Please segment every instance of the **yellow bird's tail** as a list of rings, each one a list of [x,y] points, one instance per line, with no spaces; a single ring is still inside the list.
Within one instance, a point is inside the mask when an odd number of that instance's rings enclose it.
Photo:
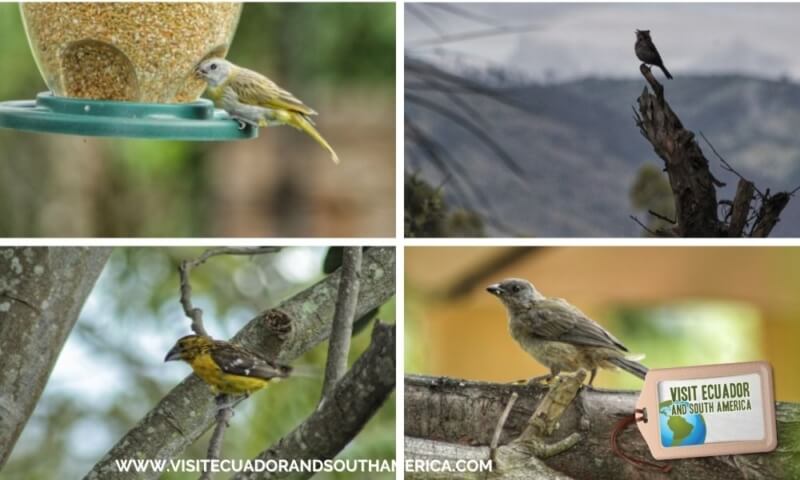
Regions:
[[[318,132],[307,118],[303,114],[292,112],[290,117],[287,123],[295,128],[303,131],[314,139],[329,152],[334,163],[339,165],[339,158],[333,149],[323,137]]]

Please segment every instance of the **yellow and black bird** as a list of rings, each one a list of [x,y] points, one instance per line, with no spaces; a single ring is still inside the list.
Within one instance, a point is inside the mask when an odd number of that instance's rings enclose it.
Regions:
[[[279,364],[241,346],[200,335],[188,335],[179,339],[174,346],[167,354],[164,361],[182,360],[188,363],[199,377],[210,386],[214,394],[247,395],[264,387],[271,379],[289,377],[293,367]]]

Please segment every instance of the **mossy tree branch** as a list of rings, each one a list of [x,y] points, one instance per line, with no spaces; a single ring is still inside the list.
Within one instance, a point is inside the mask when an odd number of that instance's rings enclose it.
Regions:
[[[695,478],[718,480],[774,478],[800,478],[800,404],[777,402],[778,448],[771,453],[671,460],[672,472],[667,474],[651,470],[642,470],[624,461],[612,453],[609,436],[618,420],[633,413],[639,392],[631,391],[600,390],[584,387],[559,418],[558,424],[548,441],[552,445],[565,444],[569,447],[547,458],[541,458],[534,455],[508,455],[497,460],[504,462],[501,469],[487,477],[485,472],[472,475],[415,472],[406,474],[406,478],[431,479],[541,478],[546,479],[591,478],[596,480]],[[526,385],[488,383],[439,377],[405,376],[405,460],[424,459],[450,460],[463,459],[485,460],[489,458],[493,431],[512,393],[520,395],[507,418],[499,443],[504,446],[515,445],[517,450],[526,446],[524,440],[531,416],[549,392],[548,387],[538,383]],[[638,458],[651,458],[646,444],[634,427],[621,436],[620,447],[626,452]],[[569,446],[576,434],[581,438],[578,442]]]
[[[265,461],[285,459],[290,460],[332,459],[354,438],[394,389],[396,366],[396,326],[377,322],[373,330],[371,344],[349,370],[335,385],[333,389],[313,413],[292,431],[266,450],[256,457]],[[246,480],[283,478],[302,479],[309,478],[310,474],[297,474],[282,472],[239,473],[234,480]]]
[[[342,270],[329,345],[321,401],[325,400],[334,390],[338,381],[343,377],[346,371],[355,314],[356,302],[360,285],[359,279],[362,255],[362,247],[345,247],[343,253]]]

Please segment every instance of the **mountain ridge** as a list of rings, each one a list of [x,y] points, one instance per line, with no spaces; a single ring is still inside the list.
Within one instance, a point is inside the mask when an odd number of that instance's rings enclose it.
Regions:
[[[501,95],[518,106],[511,108],[476,92],[415,91],[415,94],[437,103],[451,106],[454,93],[469,103],[471,112],[479,112],[480,118],[474,118],[525,169],[520,180],[500,165],[500,161],[475,141],[473,135],[451,121],[407,100],[406,116],[446,146],[450,156],[491,201],[489,206],[444,185],[448,201],[486,216],[503,216],[503,223],[513,225],[512,234],[551,237],[613,237],[642,235],[641,229],[628,217],[632,214],[645,215],[634,210],[627,196],[638,170],[647,163],[663,167],[662,162],[636,128],[631,109],[647,83],[642,79],[587,78],[554,84],[535,83],[498,88],[482,80],[469,80]],[[762,190],[791,190],[800,185],[800,101],[800,85],[782,80],[768,80],[742,75],[696,75],[664,80],[665,96],[686,127],[695,133],[716,177],[729,185],[718,191],[718,200],[733,197],[737,177],[720,169],[720,163],[699,135],[702,131],[730,164]],[[417,150],[407,148],[407,171],[419,171],[435,184],[447,177]],[[800,202],[791,200],[772,236],[800,236]],[[415,82],[420,74],[407,72],[406,82]],[[505,236],[511,233],[490,228],[490,234]]]

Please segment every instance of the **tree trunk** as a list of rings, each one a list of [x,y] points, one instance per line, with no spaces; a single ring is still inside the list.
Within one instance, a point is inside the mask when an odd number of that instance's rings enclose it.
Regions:
[[[649,93],[646,87],[638,100],[639,110],[637,122],[642,134],[652,145],[655,151],[664,162],[675,201],[676,223],[674,230],[675,235],[681,237],[720,237],[720,226],[717,216],[717,201],[714,180],[709,168],[709,163],[696,141],[694,133],[684,128],[679,118],[672,110],[664,97],[663,87],[655,79],[649,69],[643,67],[642,72],[656,93]]]
[[[721,202],[730,206],[729,214],[719,219],[716,187],[726,185],[714,177],[693,132],[685,128],[680,119],[671,108],[664,95],[664,87],[656,80],[649,67],[642,63],[640,70],[652,89],[652,94],[646,86],[638,99],[639,110],[634,112],[636,124],[664,163],[674,199],[676,217],[674,227],[668,230],[662,229],[650,233],[659,236],[694,237],[767,237],[780,220],[780,215],[797,189],[791,192],[779,192],[771,195],[768,188],[764,194],[739,173],[718,154],[708,140],[709,146],[722,164],[723,169],[738,176],[740,181],[734,199]],[[752,205],[754,198],[758,199],[760,206]]]
[[[625,416],[633,413],[639,392],[600,390],[584,387],[563,415],[550,441],[554,443],[576,433],[581,437],[577,444],[558,454],[540,461],[531,456],[506,459],[501,472],[495,472],[488,478],[572,478],[601,480],[634,479],[692,479],[717,480],[783,478],[800,478],[800,405],[777,402],[778,448],[771,453],[671,460],[672,472],[667,474],[651,470],[643,470],[627,463],[611,452],[610,436],[616,422]],[[405,376],[405,460],[488,459],[491,437],[510,395],[515,391],[520,395],[507,420],[500,439],[500,445],[507,444],[517,438],[523,430],[537,405],[547,392],[548,388],[540,384],[524,385],[490,383],[420,376]],[[647,446],[636,428],[632,426],[619,437],[622,450],[636,457],[651,459]],[[485,474],[452,474],[412,472],[405,478],[486,478]]]
[[[0,365],[0,469],[4,465],[39,399],[62,347],[110,254],[110,248],[76,248],[10,247],[0,249]]]

